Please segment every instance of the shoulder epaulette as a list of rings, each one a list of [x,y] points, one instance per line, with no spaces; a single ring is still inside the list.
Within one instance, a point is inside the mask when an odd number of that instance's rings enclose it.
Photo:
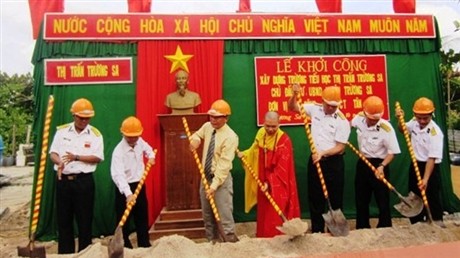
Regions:
[[[365,116],[363,111],[362,111],[357,114],[355,115],[363,117]]]
[[[380,129],[381,127],[384,131],[389,132],[391,131],[391,129],[388,125],[384,123],[380,123]]]
[[[337,112],[338,118],[339,116],[342,120],[346,120],[346,118],[344,114],[340,111]]]
[[[71,123],[66,123],[68,124],[65,124],[57,126],[57,130],[59,130],[70,127],[71,125]]]
[[[100,131],[96,128],[95,127],[91,127],[91,131],[98,137],[102,135],[101,134]]]
[[[436,136],[437,134],[437,133],[434,127],[432,127],[430,131],[431,136]]]

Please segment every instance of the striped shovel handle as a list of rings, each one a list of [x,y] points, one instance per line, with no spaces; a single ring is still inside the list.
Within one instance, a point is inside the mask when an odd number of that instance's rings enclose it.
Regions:
[[[300,94],[298,94],[300,93],[296,94],[297,103],[299,107],[301,116],[304,120],[304,124],[306,135],[309,141],[310,146],[312,155],[316,154],[316,149],[311,133],[311,131],[308,124],[308,118],[305,110],[302,104],[302,100]],[[320,181],[325,199],[329,200],[328,192],[324,178],[321,167],[319,162],[315,163],[317,170],[317,171]]]
[[[387,180],[385,177],[381,176],[380,175],[379,171],[374,167],[364,155],[360,152],[349,142],[345,143],[351,148],[366,165],[372,170],[379,180],[380,180],[392,191],[395,189],[393,185],[389,182]]]
[[[147,163],[143,173],[143,175],[138,184],[133,194],[134,198],[134,200],[136,200],[144,184],[152,165],[151,163]],[[133,201],[128,203],[123,215],[122,216],[118,225],[119,227],[123,227],[132,209],[135,204],[135,201]],[[158,153],[157,152],[156,148],[154,151],[154,154]]]
[[[192,153],[200,173],[203,185],[206,191],[210,189],[209,184],[206,178],[204,169],[198,155],[196,150],[193,150]],[[217,222],[220,222],[220,217],[218,213],[214,198],[212,196],[209,200],[214,216]],[[191,134],[190,131],[186,117],[182,117],[182,120],[185,131],[190,143],[192,142]]]
[[[402,116],[398,116],[398,121],[403,131],[404,136],[410,155],[412,163],[413,164],[418,183],[420,185],[422,181],[421,175],[415,155],[415,154],[411,141],[407,127],[403,117]],[[420,189],[421,194],[424,205],[427,211],[428,217],[431,223],[433,221],[431,212],[427,198],[425,189]],[[401,109],[400,103],[396,102],[395,104],[396,110]]]
[[[263,191],[262,191],[265,195],[275,210],[278,215],[283,219],[283,222],[286,222],[287,220],[286,216],[284,215],[282,211],[277,204],[270,194],[267,190]],[[256,181],[258,185],[261,190],[264,189],[264,185],[260,180],[257,175],[244,156],[243,156],[240,158],[244,166],[248,169],[250,173]],[[236,151],[239,152],[239,150]]]
[[[48,100],[48,104],[44,123],[44,127],[42,137],[42,142],[41,153],[40,157],[39,170],[36,181],[34,201],[33,202],[33,207],[31,223],[29,236],[32,241],[35,236],[40,212],[40,208],[45,170],[47,159],[48,146],[49,138],[49,130],[54,107],[54,98],[51,94]]]

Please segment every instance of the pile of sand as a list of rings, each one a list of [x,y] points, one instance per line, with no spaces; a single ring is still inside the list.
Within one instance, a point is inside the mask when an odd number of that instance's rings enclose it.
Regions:
[[[152,248],[125,249],[124,254],[126,258],[143,257],[161,257],[165,258],[188,257],[192,258],[205,257],[295,257],[311,255],[374,250],[395,247],[421,245],[459,240],[458,229],[457,235],[449,230],[440,228],[436,226],[427,224],[415,224],[417,225],[379,229],[352,230],[348,237],[335,237],[325,234],[310,234],[293,239],[286,236],[279,236],[267,239],[253,238],[242,236],[240,241],[236,243],[197,243],[184,237],[176,235],[163,237],[153,243]],[[77,257],[108,257],[107,247],[98,242],[80,253]],[[51,255],[47,257],[75,257],[71,255],[64,256]]]
[[[445,220],[447,228],[443,229],[432,224],[421,224],[410,225],[406,219],[394,219],[395,225],[391,228],[351,230],[349,235],[345,237],[334,237],[328,234],[308,234],[292,239],[285,235],[265,239],[257,238],[252,238],[240,232],[240,241],[236,243],[197,243],[185,237],[176,235],[163,237],[153,242],[151,248],[124,249],[124,257],[130,258],[139,257],[191,257],[220,257],[296,257],[310,255],[365,251],[397,247],[404,247],[456,241],[460,241],[460,227],[458,223],[460,219],[460,213],[459,216],[452,216]],[[28,203],[22,208],[0,220],[0,252],[3,257],[17,257],[17,246],[27,246]],[[84,258],[103,257],[109,257],[107,248],[108,238],[104,239],[94,239],[94,244],[76,255],[56,255],[56,242],[35,243],[39,246],[44,246],[48,257],[80,257]],[[245,228],[253,229],[253,224]],[[246,232],[250,235],[254,232]]]
[[[349,220],[351,230],[349,235],[345,237],[334,237],[328,234],[309,234],[293,239],[285,235],[266,239],[254,238],[255,230],[255,223],[238,223],[235,230],[241,240],[236,243],[219,243],[213,244],[206,242],[199,243],[181,236],[176,235],[164,237],[152,242],[152,248],[124,249],[124,257],[130,258],[135,257],[185,257],[189,258],[198,257],[220,257],[294,257],[325,254],[334,254],[348,252],[359,252],[396,247],[405,247],[438,243],[460,241],[460,213],[445,216],[444,220],[447,228],[443,228],[430,224],[420,224],[410,225],[408,219],[402,218],[393,218],[393,228],[354,230],[354,220]],[[30,212],[31,173],[23,177],[28,177],[27,182],[23,181],[22,176],[10,186],[1,188],[0,192],[3,205],[10,207],[9,211],[0,214],[0,251],[1,257],[17,257],[17,246],[28,246],[28,231]],[[87,258],[102,257],[108,257],[107,246],[111,237],[93,239],[93,244],[78,254],[70,255],[57,255],[57,243],[53,241],[44,243],[36,242],[36,246],[45,247],[47,257],[82,257]],[[370,224],[375,225],[375,220]]]

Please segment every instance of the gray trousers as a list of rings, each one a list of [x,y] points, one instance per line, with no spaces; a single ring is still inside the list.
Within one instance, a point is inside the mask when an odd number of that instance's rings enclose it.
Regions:
[[[225,234],[234,234],[235,223],[233,216],[233,179],[230,173],[227,178],[224,182],[216,191],[214,196],[214,200],[216,204],[217,209]],[[200,197],[203,217],[205,228],[206,236],[209,241],[219,239],[219,234],[215,218],[209,201],[206,197],[205,190],[203,185],[201,182],[200,187]]]

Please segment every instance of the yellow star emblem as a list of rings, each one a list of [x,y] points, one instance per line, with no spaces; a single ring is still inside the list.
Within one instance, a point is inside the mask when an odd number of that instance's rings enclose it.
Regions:
[[[179,45],[178,45],[176,49],[176,51],[174,55],[165,55],[164,57],[167,59],[172,62],[170,73],[171,73],[180,68],[186,71],[187,72],[189,72],[187,64],[187,61],[193,57],[193,55],[184,55]]]

